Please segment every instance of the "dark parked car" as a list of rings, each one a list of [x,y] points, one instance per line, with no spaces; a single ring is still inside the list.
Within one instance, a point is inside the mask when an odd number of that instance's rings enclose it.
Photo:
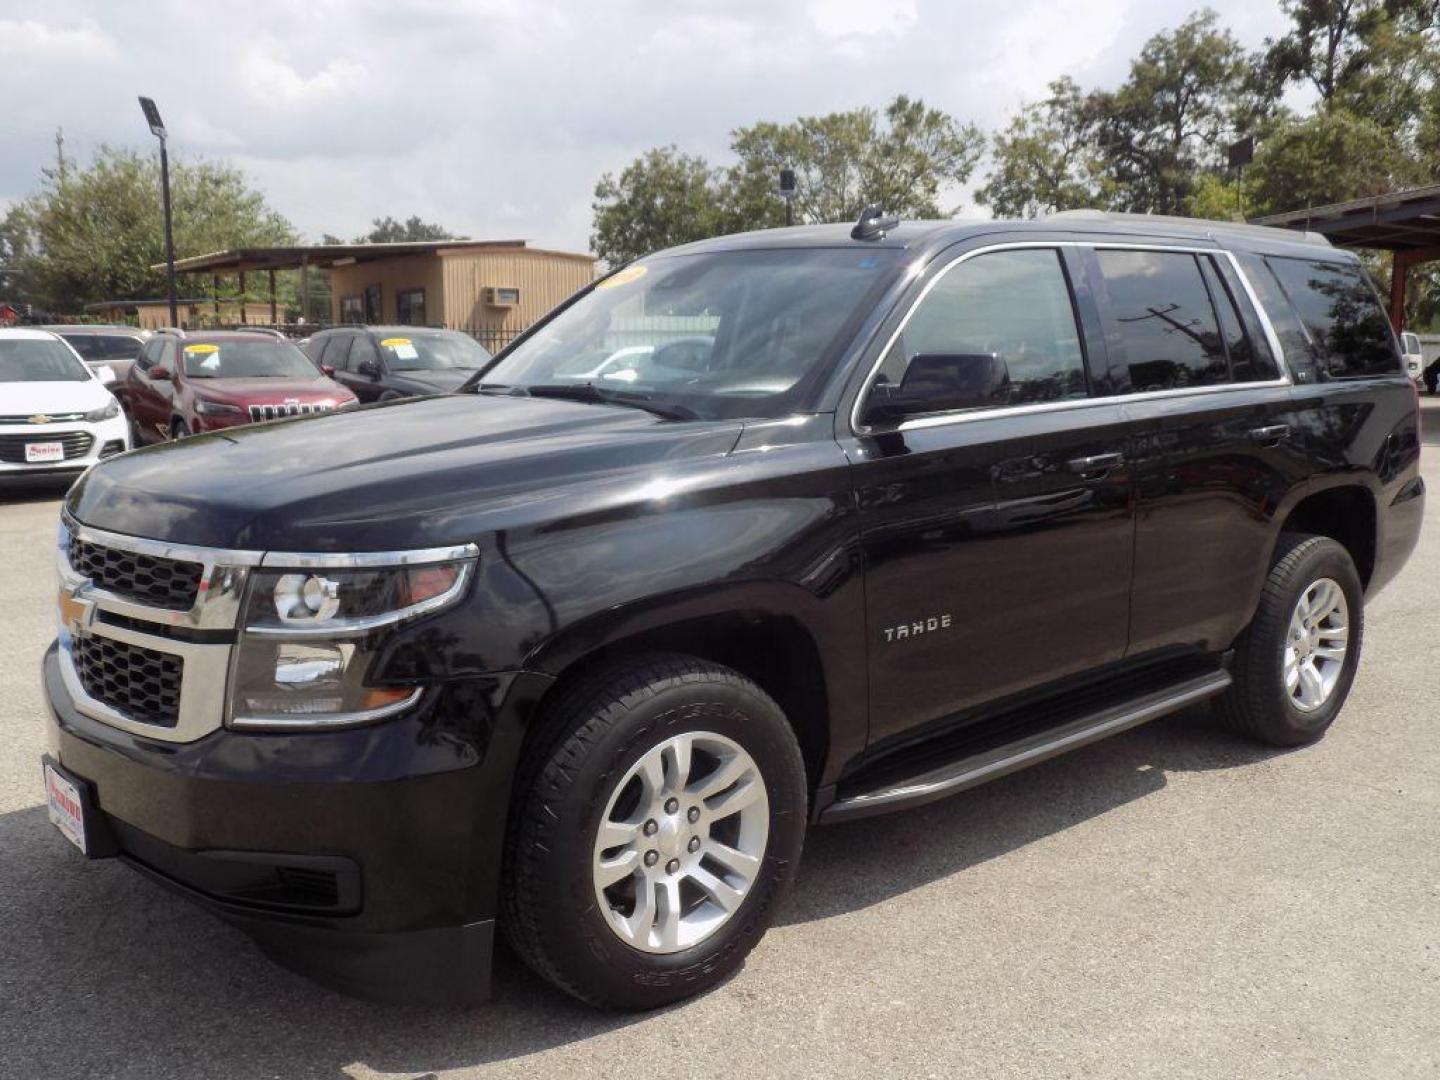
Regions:
[[[44,327],[70,344],[93,371],[106,366],[114,373],[117,388],[124,380],[132,363],[138,358],[150,334],[128,325],[57,325]]]
[[[306,344],[306,354],[329,371],[362,402],[395,400],[399,398],[432,395],[455,391],[493,358],[468,334],[450,330],[402,326],[367,326],[327,329],[312,336]]]
[[[354,403],[355,397],[328,377],[292,344],[260,332],[220,331],[183,334],[158,334],[148,343],[123,384],[124,401],[132,423],[132,438],[137,446],[257,422],[323,413]]]
[[[44,658],[51,750],[45,768],[53,821],[91,857],[114,855],[246,929],[280,961],[355,993],[417,1001],[484,997],[496,928],[545,979],[586,1001],[627,1009],[655,1007],[712,987],[736,969],[781,908],[808,826],[914,807],[1207,699],[1240,734],[1283,748],[1317,741],[1337,717],[1360,663],[1364,604],[1402,568],[1422,527],[1418,403],[1381,305],[1355,256],[1300,234],[1177,219],[1062,215],[1033,222],[897,223],[869,214],[859,223],[730,236],[651,255],[581,292],[459,393],[194,439],[97,464],[68,495],[59,534],[60,636]],[[682,353],[620,385],[562,376],[580,357],[684,339]]]

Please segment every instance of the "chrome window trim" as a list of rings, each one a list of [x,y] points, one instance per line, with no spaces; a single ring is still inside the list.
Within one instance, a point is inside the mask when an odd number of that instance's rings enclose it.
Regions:
[[[1133,243],[1121,241],[1089,241],[1057,240],[1049,241],[1015,241],[983,246],[957,255],[937,271],[913,301],[876,356],[849,413],[852,433],[860,437],[874,434],[877,429],[862,423],[863,407],[882,363],[914,314],[940,280],[955,267],[974,258],[999,251],[1032,249],[1069,250],[1147,250],[1226,257],[1234,270],[1259,318],[1281,375],[1274,379],[1249,381],[1075,399],[941,413],[909,420],[880,430],[885,432],[906,431],[1020,415],[1066,411],[1074,409],[1259,389],[1289,387],[1294,383],[1270,319],[1233,252],[1223,248],[1159,243]],[[1077,313],[1077,329],[1084,337]]]
[[[301,569],[319,569],[370,568],[421,565],[476,558],[480,551],[475,543],[463,544],[423,549],[367,552],[331,553],[265,552],[259,564],[266,568]]]
[[[245,626],[243,632],[248,635],[288,638],[342,638],[366,633],[372,630],[415,618],[450,605],[455,602],[468,585],[475,564],[472,559],[462,562],[455,582],[441,594],[397,610],[359,618],[326,621],[312,625],[304,622],[274,626]]]
[[[325,715],[308,715],[302,718],[269,718],[235,717],[230,720],[228,725],[231,729],[258,731],[316,731],[340,729],[368,724],[398,714],[416,705],[425,691],[421,686],[399,701],[375,709]]]

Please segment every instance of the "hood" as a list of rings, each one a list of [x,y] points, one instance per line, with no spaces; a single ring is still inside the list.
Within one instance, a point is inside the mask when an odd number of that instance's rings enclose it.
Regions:
[[[222,379],[186,378],[187,385],[197,394],[207,398],[244,405],[278,403],[290,399],[303,403],[322,400],[349,400],[353,395],[339,384],[326,377],[319,376],[312,378],[230,378]]]
[[[99,463],[72,488],[67,506],[83,524],[127,534],[208,546],[256,550],[343,551],[420,548],[472,541],[489,531],[604,507],[606,497],[622,498],[638,484],[725,459],[744,427],[739,421],[674,423],[637,409],[532,398],[467,394],[413,399],[310,418],[238,428],[151,447]]]
[[[411,371],[392,371],[387,383],[397,389],[411,387],[427,393],[446,392],[456,390],[477,373],[475,369],[448,368],[442,369]]]
[[[0,384],[0,414],[11,416],[83,412],[101,408],[112,398],[111,392],[99,380],[87,379],[79,381],[51,382],[17,382]]]

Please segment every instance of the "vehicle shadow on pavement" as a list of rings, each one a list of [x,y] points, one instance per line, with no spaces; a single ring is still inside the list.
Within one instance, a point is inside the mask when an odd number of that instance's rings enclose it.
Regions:
[[[915,810],[814,830],[808,834],[797,888],[781,923],[800,923],[859,910],[1010,852],[1165,788],[1167,773],[1241,767],[1283,752],[1245,740],[1227,730],[1209,708],[1202,705]]]
[[[334,994],[272,964],[243,935],[112,860],[86,863],[55,834],[41,805],[0,817],[0,1076],[103,1075],[121,1077],[181,1076],[366,1078],[375,1070],[411,1076],[514,1058],[603,1035],[647,1018],[595,1012],[550,989],[503,949],[497,960],[495,1003],[469,1011],[373,1005]],[[1029,844],[1163,788],[1167,772],[1242,766],[1275,753],[1229,736],[1204,710],[1192,710],[926,808],[811,832],[796,891],[780,921],[794,924],[864,908]]]

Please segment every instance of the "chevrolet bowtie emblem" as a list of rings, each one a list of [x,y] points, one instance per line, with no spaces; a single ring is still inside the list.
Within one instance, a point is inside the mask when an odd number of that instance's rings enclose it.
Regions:
[[[78,595],[81,585],[62,585],[59,592],[59,619],[62,626],[74,636],[84,636],[92,623],[95,608],[92,602]]]
[[[28,423],[41,425],[51,423],[51,416],[43,414],[37,414],[28,418]]]

